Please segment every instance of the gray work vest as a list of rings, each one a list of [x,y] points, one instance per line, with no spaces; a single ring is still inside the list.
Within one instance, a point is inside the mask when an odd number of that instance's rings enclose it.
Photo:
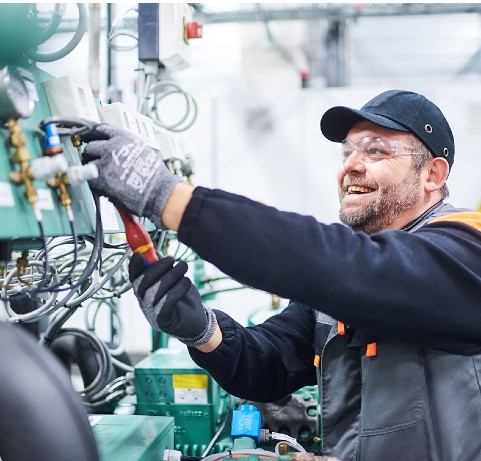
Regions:
[[[466,461],[481,460],[481,355],[465,356],[393,341],[377,341],[377,356],[371,357],[365,356],[366,347],[348,347],[349,335],[339,335],[337,321],[316,310],[316,351],[322,351],[317,375],[321,404],[321,430],[324,455],[334,456],[343,461]],[[463,211],[443,203],[408,230],[411,232],[434,218],[454,212]]]

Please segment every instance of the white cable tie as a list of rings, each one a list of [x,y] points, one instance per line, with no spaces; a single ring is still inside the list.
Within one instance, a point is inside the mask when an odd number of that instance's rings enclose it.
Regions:
[[[292,443],[294,445],[298,445],[298,443],[296,439],[292,437],[285,434],[275,432],[271,432],[270,437],[274,440],[284,441]]]

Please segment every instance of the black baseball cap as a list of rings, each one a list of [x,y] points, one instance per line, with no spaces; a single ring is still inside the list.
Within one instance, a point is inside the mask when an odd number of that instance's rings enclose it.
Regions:
[[[369,101],[359,110],[341,106],[334,107],[325,112],[320,123],[322,133],[328,139],[334,142],[342,142],[356,122],[366,120],[378,125],[395,130],[409,132],[415,136],[437,157],[441,157],[446,159],[451,170],[454,159],[455,148],[453,135],[450,127],[442,112],[437,106],[422,95],[412,92],[401,90],[390,90],[380,94]]]

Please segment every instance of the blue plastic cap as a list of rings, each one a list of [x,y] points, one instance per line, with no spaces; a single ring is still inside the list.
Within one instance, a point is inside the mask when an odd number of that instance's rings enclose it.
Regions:
[[[253,405],[245,404],[236,409],[233,413],[231,429],[231,436],[233,440],[240,437],[249,437],[259,443],[260,439],[261,421],[261,412]]]

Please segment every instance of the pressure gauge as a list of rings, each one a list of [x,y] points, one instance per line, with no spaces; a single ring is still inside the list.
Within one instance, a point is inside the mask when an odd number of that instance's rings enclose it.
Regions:
[[[34,99],[30,93],[28,83],[21,74],[19,69],[13,66],[6,66],[0,70],[0,122],[6,122],[9,118],[17,119],[21,117],[29,117],[33,111],[34,107]]]

